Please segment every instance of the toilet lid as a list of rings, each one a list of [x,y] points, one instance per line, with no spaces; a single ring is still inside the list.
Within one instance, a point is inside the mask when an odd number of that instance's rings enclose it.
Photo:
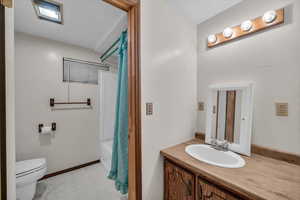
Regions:
[[[20,175],[25,173],[27,174],[33,171],[34,171],[45,168],[46,166],[46,160],[43,158],[39,158],[41,159],[36,159],[30,160],[20,161],[16,163],[16,175]]]

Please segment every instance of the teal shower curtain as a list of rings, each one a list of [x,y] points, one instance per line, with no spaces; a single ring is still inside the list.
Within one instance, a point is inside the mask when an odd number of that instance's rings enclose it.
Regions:
[[[118,52],[119,52],[118,80],[118,86],[116,106],[116,114],[114,136],[113,148],[111,168],[108,178],[115,180],[115,184],[116,188],[120,193],[125,194],[128,192],[128,65],[127,35],[127,31],[122,33],[120,39],[119,48]]]

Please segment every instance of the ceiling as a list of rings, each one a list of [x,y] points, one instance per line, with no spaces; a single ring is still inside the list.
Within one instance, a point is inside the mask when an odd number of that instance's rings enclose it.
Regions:
[[[123,30],[127,28],[127,14],[124,12],[100,0],[55,0],[63,4],[63,17],[64,24],[62,25],[38,19],[34,10],[31,0],[15,0],[15,30],[18,32],[22,32],[46,38],[95,50],[100,53],[104,52],[118,37]],[[243,0],[187,0],[173,0],[167,0],[169,4],[195,23],[198,24],[237,4]]]
[[[120,32],[126,27],[126,13],[100,0],[55,0],[58,2],[63,3],[63,18],[64,24],[62,25],[38,19],[34,10],[31,0],[15,0],[15,30],[18,32],[22,32],[50,39],[91,49],[102,53],[106,47],[103,46],[108,46],[117,38],[111,38],[111,33]],[[107,42],[107,38],[112,41]],[[115,37],[118,36],[114,33]]]
[[[187,17],[193,22],[197,24],[199,24],[212,17],[239,3],[243,1],[241,0],[167,0],[170,4],[180,12]]]

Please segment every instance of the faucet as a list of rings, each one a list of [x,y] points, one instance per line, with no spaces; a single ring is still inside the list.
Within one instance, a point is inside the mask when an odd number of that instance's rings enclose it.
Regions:
[[[221,141],[216,139],[212,139],[211,142],[211,146],[215,149],[221,151],[228,151],[229,145],[228,141],[225,140]]]

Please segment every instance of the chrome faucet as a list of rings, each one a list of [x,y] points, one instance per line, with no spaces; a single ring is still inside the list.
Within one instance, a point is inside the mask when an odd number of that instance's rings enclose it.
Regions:
[[[211,146],[215,149],[221,151],[228,151],[229,145],[228,141],[225,140],[221,141],[216,139],[212,139],[211,142]]]

